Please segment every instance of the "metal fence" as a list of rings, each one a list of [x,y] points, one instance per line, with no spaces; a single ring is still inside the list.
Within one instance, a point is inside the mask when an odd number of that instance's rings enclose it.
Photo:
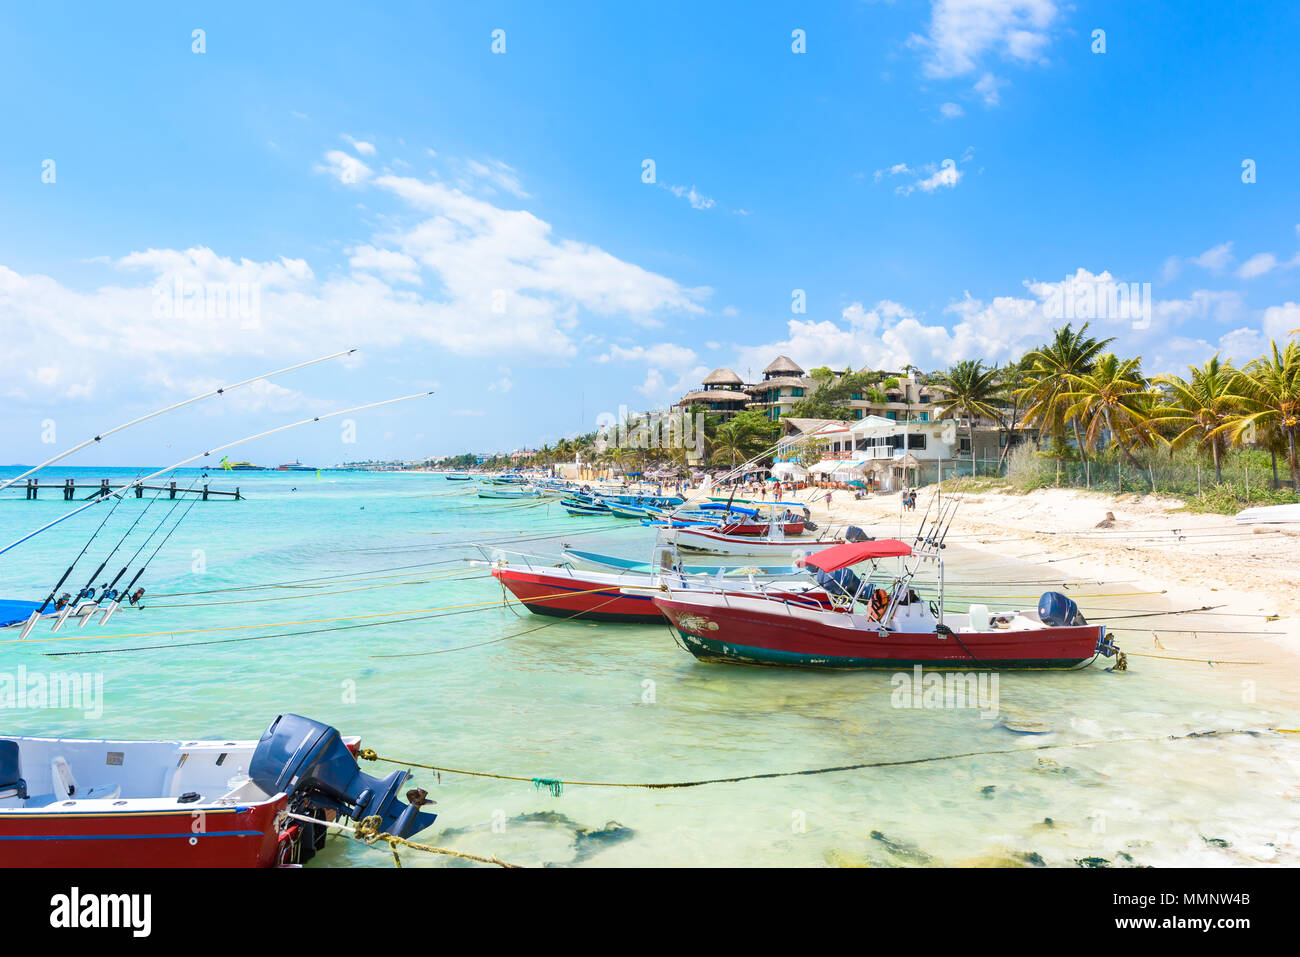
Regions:
[[[1124,461],[1107,463],[1058,460],[1044,457],[1036,460],[1031,468],[1021,466],[1008,476],[1008,462],[995,459],[963,459],[924,463],[920,469],[907,472],[919,486],[937,482],[941,471],[943,480],[961,477],[1007,478],[1020,487],[1068,487],[1120,493],[1157,493],[1188,497],[1200,495],[1216,489],[1231,491],[1248,502],[1253,495],[1264,499],[1276,490],[1290,488],[1290,474],[1284,461],[1280,461],[1276,479],[1272,467],[1237,463],[1225,465],[1218,476],[1212,466],[1149,461],[1136,464]]]

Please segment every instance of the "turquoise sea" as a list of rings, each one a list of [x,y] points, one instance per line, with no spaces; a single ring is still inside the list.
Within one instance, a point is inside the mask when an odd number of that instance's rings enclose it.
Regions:
[[[330,723],[385,755],[453,768],[568,781],[675,782],[979,752],[998,752],[935,762],[664,790],[567,785],[559,797],[530,783],[416,771],[414,781],[437,800],[438,821],[419,840],[527,865],[638,866],[725,865],[1210,865],[1297,864],[1300,816],[1294,782],[1300,763],[1295,734],[1165,739],[1197,731],[1298,726],[1297,691],[1250,668],[1132,657],[1128,673],[1109,672],[1104,661],[1078,672],[1000,674],[996,709],[895,707],[890,673],[836,674],[702,664],[676,645],[667,627],[586,624],[536,617],[506,604],[471,543],[556,557],[562,544],[648,557],[651,532],[629,521],[570,518],[557,503],[492,502],[436,475],[324,471],[320,473],[212,473],[213,488],[242,487],[247,500],[196,503],[145,574],[146,609],[120,612],[108,627],[41,629],[19,644],[15,628],[0,632],[0,671],[102,675],[103,713],[9,708],[0,712],[0,733],[96,737],[255,738],[277,714],[292,710]],[[0,558],[0,595],[42,599],[107,511],[103,504]],[[949,548],[950,608],[977,599],[1001,607],[1034,604],[1052,567],[989,557]],[[1090,619],[1114,622],[1122,646],[1155,653],[1152,632],[1123,629],[1172,626],[1175,619],[1117,619],[1170,606],[1163,596],[1137,596],[1126,582],[1072,588]],[[0,537],[6,543],[70,509],[56,491],[32,503],[14,488],[0,494]],[[151,499],[123,501],[64,587],[75,593]],[[335,839],[309,866],[392,866],[388,853]],[[153,504],[99,579],[107,581],[171,505],[164,496]],[[130,480],[137,469],[58,469],[52,478]],[[1200,627],[1266,630],[1258,619],[1202,618]],[[466,866],[408,851],[405,866]]]

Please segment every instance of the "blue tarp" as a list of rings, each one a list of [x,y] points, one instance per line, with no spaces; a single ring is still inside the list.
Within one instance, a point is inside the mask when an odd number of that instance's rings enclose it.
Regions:
[[[26,622],[32,613],[38,609],[42,603],[38,601],[11,599],[0,599],[0,627]]]

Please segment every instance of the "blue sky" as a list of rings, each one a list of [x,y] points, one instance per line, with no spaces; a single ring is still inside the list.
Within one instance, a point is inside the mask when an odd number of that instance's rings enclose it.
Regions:
[[[240,458],[321,462],[520,447],[592,427],[598,413],[666,405],[718,365],[756,373],[779,351],[804,364],[941,367],[962,356],[1002,361],[1041,341],[1056,323],[1044,307],[1056,284],[1104,279],[1151,284],[1154,309],[1147,329],[1122,316],[1094,322],[1154,372],[1202,361],[1217,349],[1244,360],[1300,324],[1300,129],[1295,101],[1300,10],[1293,4],[1065,3],[1048,0],[879,1],[816,4],[388,4],[374,11],[343,3],[7,7],[1,15],[0,316],[9,346],[0,462],[34,461],[123,419],[208,387],[352,345],[359,359],[292,375],[118,438],[80,461],[107,464],[158,462],[315,412],[435,387],[436,397],[358,417],[354,444],[331,422],[246,448]],[[255,316],[168,315],[178,280],[182,290],[256,292]],[[1242,161],[1254,160],[1256,182],[1242,182]],[[794,290],[804,290],[806,312],[791,312]],[[493,53],[493,30],[504,30],[505,53]]]

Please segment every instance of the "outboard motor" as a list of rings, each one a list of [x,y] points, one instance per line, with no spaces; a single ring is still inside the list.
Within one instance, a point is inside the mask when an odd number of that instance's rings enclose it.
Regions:
[[[325,724],[294,714],[285,714],[276,718],[261,737],[249,765],[249,777],[267,794],[285,793],[317,809],[332,810],[359,822],[367,817],[378,815],[381,819],[380,830],[401,837],[409,837],[432,824],[437,815],[420,810],[424,792],[408,792],[409,806],[397,798],[397,791],[410,775],[400,770],[381,780],[361,771],[337,730]]]
[[[848,526],[845,531],[844,537],[846,542],[855,543],[874,540],[872,536],[867,535],[862,529],[856,526]]]
[[[1087,621],[1080,612],[1076,603],[1061,593],[1055,592],[1047,592],[1042,595],[1038,604],[1038,612],[1040,620],[1045,624],[1058,627],[1086,625]]]

